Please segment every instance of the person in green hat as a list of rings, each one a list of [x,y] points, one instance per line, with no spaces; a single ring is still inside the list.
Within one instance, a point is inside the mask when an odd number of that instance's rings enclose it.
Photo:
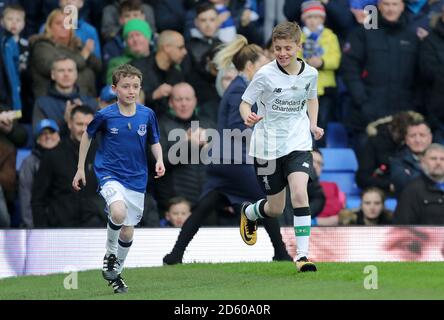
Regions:
[[[148,23],[139,19],[131,19],[123,26],[123,38],[125,42],[125,47],[123,55],[111,59],[108,65],[106,75],[106,84],[112,84],[112,74],[115,69],[121,65],[128,63],[137,58],[148,57],[150,54],[150,42],[152,35],[152,31]]]

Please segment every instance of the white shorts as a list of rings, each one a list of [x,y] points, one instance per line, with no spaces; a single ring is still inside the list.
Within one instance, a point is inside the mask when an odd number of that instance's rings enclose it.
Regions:
[[[137,225],[140,221],[143,215],[144,207],[144,200],[145,196],[144,193],[139,192],[127,189],[123,185],[116,181],[109,181],[104,184],[100,191],[100,193],[105,200],[107,205],[106,210],[109,215],[109,208],[112,203],[116,201],[122,201],[125,203],[127,210],[127,216],[124,221],[122,225],[129,226],[133,226]]]

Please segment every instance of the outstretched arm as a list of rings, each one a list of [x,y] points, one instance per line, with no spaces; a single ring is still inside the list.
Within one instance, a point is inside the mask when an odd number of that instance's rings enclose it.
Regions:
[[[72,183],[72,187],[73,187],[75,191],[80,191],[82,187],[86,186],[86,184],[85,169],[84,171],[86,158],[92,139],[87,135],[89,134],[85,131],[82,136],[79,149],[79,155],[78,166],[77,171]],[[80,180],[82,183],[82,185],[80,185]]]
[[[165,167],[163,161],[163,157],[161,144],[160,143],[156,143],[156,144],[151,145],[151,151],[153,155],[156,160],[155,171],[156,171],[156,175],[155,177],[156,179],[162,177],[165,173]]]
[[[319,106],[318,98],[316,97],[317,98],[309,99],[307,101],[307,108],[310,121],[310,129],[313,134],[315,138],[315,140],[317,140],[321,139],[324,134],[324,129],[321,128],[317,126],[317,122]]]

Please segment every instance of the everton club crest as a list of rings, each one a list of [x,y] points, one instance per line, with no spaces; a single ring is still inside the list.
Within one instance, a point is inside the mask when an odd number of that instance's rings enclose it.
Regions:
[[[144,136],[146,133],[147,125],[145,124],[141,124],[138,129],[137,132],[140,136]]]

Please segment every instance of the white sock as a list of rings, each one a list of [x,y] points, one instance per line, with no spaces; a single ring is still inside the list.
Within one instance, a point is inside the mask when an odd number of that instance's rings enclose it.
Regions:
[[[297,260],[304,256],[308,258],[309,246],[310,231],[311,223],[311,215],[305,216],[294,216],[294,225],[296,240],[297,252],[296,256],[296,260]]]
[[[128,242],[126,242],[122,240],[119,237],[118,241],[118,244],[117,257],[119,261],[118,273],[121,273],[123,269],[126,258],[131,246],[133,241],[131,240]]]
[[[262,199],[253,204],[251,204],[246,208],[245,213],[248,219],[252,221],[255,221],[260,218],[265,218],[260,214],[259,207],[259,206],[262,201],[267,201],[264,199]]]
[[[113,222],[111,217],[109,217],[107,227],[107,234],[106,251],[106,255],[108,255],[113,254],[117,256],[118,246],[118,240],[122,224],[117,224]]]

